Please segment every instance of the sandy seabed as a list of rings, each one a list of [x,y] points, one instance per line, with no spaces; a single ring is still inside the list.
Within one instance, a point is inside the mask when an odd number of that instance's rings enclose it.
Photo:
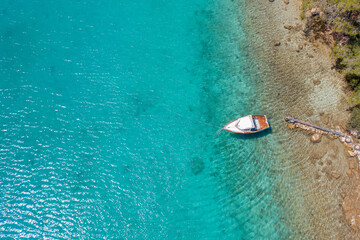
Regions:
[[[360,235],[350,227],[343,207],[344,201],[349,201],[349,196],[356,192],[356,184],[359,180],[358,161],[346,155],[346,147],[338,140],[333,140],[323,137],[321,143],[311,143],[310,136],[301,131],[295,132],[287,129],[282,118],[286,114],[326,127],[334,127],[335,124],[344,127],[350,115],[347,110],[350,106],[347,100],[351,93],[342,75],[334,69],[334,60],[330,56],[331,49],[319,40],[313,41],[306,37],[303,31],[305,23],[300,17],[301,0],[290,0],[288,5],[282,0],[268,1],[252,0],[238,3],[244,11],[246,33],[250,42],[248,51],[254,59],[253,66],[261,68],[259,77],[263,80],[260,99],[264,102],[263,110],[271,109],[271,121],[273,129],[280,129],[272,133],[278,136],[280,149],[279,153],[284,160],[278,167],[280,173],[284,175],[284,185],[279,187],[281,196],[285,191],[280,189],[288,189],[291,193],[287,200],[279,196],[279,202],[283,207],[288,216],[286,220],[296,239],[358,239]],[[347,174],[351,166],[355,166],[351,175]],[[340,174],[340,178],[334,178],[332,173]],[[290,30],[284,27],[286,25],[292,26]]]

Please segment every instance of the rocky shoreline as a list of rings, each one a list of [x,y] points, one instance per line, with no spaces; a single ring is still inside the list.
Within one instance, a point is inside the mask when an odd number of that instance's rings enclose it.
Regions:
[[[309,32],[306,21],[301,19],[302,1],[298,0],[285,1],[281,0],[262,2],[256,0],[246,2],[245,19],[250,19],[245,23],[252,30],[247,33],[251,39],[256,39],[252,44],[253,48],[251,53],[255,58],[260,59],[264,69],[261,76],[265,79],[263,92],[264,102],[271,101],[272,115],[281,116],[288,114],[293,115],[312,123],[323,126],[346,128],[350,115],[348,110],[351,106],[347,101],[352,93],[343,76],[334,67],[337,61],[330,57],[331,50],[329,46],[332,36],[325,32],[323,36],[315,36],[315,31]],[[273,133],[282,140],[283,151],[288,160],[287,164],[303,175],[296,180],[300,182],[297,190],[293,190],[303,199],[306,210],[292,210],[295,203],[287,203],[284,209],[295,217],[289,216],[288,225],[303,238],[315,236],[319,239],[355,239],[360,237],[360,190],[359,183],[360,179],[358,159],[351,155],[341,141],[334,141],[327,137],[311,140],[303,133],[290,131],[283,126],[283,121],[272,121],[273,128],[282,128],[285,132],[277,131]],[[308,18],[322,13],[314,10],[307,13]],[[302,219],[307,219],[307,223]]]
[[[350,134],[354,135],[356,140],[359,134],[357,130],[353,130],[343,137],[339,138],[345,147],[345,152],[348,157],[353,159],[349,160],[349,166],[346,172],[348,178],[349,184],[352,187],[346,192],[342,192],[341,196],[344,200],[342,206],[348,225],[354,230],[357,237],[360,231],[360,185],[359,183],[360,179],[359,164],[360,158],[359,144],[359,140],[354,141]],[[324,44],[328,46],[330,51],[332,46],[337,42],[341,45],[346,44],[350,38],[343,34],[340,34],[330,27],[325,27],[323,19],[326,18],[325,14],[318,8],[311,8],[305,12],[305,26],[304,31],[305,35],[310,42],[313,42],[319,39]],[[340,130],[340,126],[335,126],[342,132],[346,132],[345,128]],[[335,179],[337,179],[341,176],[337,173]],[[315,143],[320,141],[311,141]]]
[[[345,200],[342,205],[346,220],[350,227],[358,234],[360,227],[360,185],[357,184],[360,180],[359,170],[360,154],[360,140],[357,138],[350,137],[350,133],[348,133],[338,125],[330,124],[335,128],[337,132],[343,134],[343,136],[330,135],[326,132],[298,123],[288,122],[288,128],[292,130],[300,129],[305,131],[307,133],[311,134],[310,141],[313,143],[320,143],[322,139],[322,135],[326,135],[330,140],[339,139],[344,145],[345,150],[344,153],[350,158],[355,158],[350,160],[349,161],[349,167],[346,173],[349,179],[352,179],[351,186],[352,186],[349,192],[344,192],[340,193],[341,197]],[[335,179],[339,179],[342,175],[336,172],[326,172],[329,176]],[[314,177],[319,179],[319,174]],[[329,121],[324,121],[327,122],[329,125]]]

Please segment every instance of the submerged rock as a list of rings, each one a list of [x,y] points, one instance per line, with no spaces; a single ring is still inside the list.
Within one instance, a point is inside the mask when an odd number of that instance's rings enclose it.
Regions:
[[[357,154],[356,153],[352,151],[348,150],[347,153],[348,156],[353,157]]]
[[[350,169],[348,169],[346,173],[348,176],[348,177],[352,177],[352,170]]]
[[[316,149],[315,151],[314,149],[314,151],[310,153],[310,157],[314,159],[321,159],[327,152],[327,148],[326,144],[325,144],[321,143],[323,144],[318,145]]]
[[[350,227],[354,230],[358,232],[360,229],[360,201],[357,199],[360,199],[360,190],[358,185],[356,189],[355,189],[345,196],[344,202],[342,206],[345,214],[346,221]]]
[[[289,0],[284,0],[285,5],[286,4],[289,4]]]
[[[360,150],[360,145],[358,144],[353,144],[353,149],[355,153],[356,151],[356,154],[359,154]]]
[[[332,173],[331,174],[331,175],[333,178],[338,179],[341,175],[335,172],[334,172]]]
[[[345,136],[345,143],[351,144],[353,141],[353,139],[349,136]]]
[[[316,85],[322,84],[320,83],[322,82],[318,79],[314,79],[316,80],[313,80],[313,84]]]
[[[315,143],[319,143],[321,140],[321,135],[317,133],[316,133],[312,135],[310,141],[311,139],[311,142]]]
[[[282,44],[278,41],[275,41],[274,44],[274,46],[280,46]]]
[[[288,126],[290,129],[295,129],[297,127],[293,124],[289,123]]]
[[[191,164],[191,169],[193,174],[196,175],[202,172],[205,167],[204,161],[199,157],[196,157],[192,159]]]
[[[349,163],[349,169],[355,169],[355,165],[353,160],[350,160]]]
[[[343,132],[340,126],[335,126],[335,131],[342,133],[343,133]]]
[[[326,125],[328,125],[330,117],[329,115],[324,115],[320,117],[320,118],[323,124],[324,123]]]
[[[307,117],[308,116],[309,117],[313,115],[313,110],[312,109],[308,109],[305,113]]]

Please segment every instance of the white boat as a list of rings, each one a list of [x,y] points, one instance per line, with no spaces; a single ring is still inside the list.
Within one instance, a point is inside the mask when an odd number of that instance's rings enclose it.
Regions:
[[[267,118],[265,115],[247,115],[249,116],[242,117],[234,120],[225,126],[223,129],[230,132],[243,134],[247,134],[259,132],[267,129],[270,128]]]

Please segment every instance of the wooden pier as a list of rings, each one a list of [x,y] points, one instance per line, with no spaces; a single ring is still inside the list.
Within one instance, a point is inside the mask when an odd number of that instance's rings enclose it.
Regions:
[[[284,120],[292,124],[296,124],[301,125],[298,127],[307,126],[309,128],[311,128],[316,129],[328,134],[332,135],[336,135],[342,137],[344,136],[344,134],[331,129],[327,129],[308,123],[301,120],[296,119],[289,116],[284,116]],[[312,129],[308,129],[304,128],[307,130],[311,130]]]

